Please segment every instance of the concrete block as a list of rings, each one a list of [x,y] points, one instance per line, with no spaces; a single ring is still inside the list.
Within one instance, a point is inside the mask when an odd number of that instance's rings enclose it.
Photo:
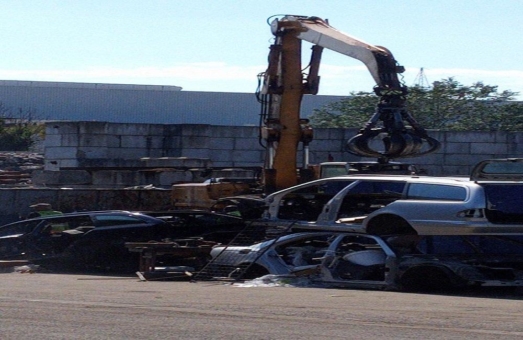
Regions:
[[[238,127],[217,126],[213,126],[209,128],[209,134],[208,136],[214,139],[215,138],[232,138],[237,137],[240,130]]]
[[[477,154],[481,155],[488,154],[494,154],[501,155],[498,157],[504,157],[508,152],[508,145],[504,143],[496,143],[478,142],[474,142],[476,143],[471,143],[470,150],[471,148],[471,154]]]
[[[471,152],[470,147],[470,143],[457,143],[449,142],[442,145],[442,149],[443,149],[445,153],[454,154],[468,154]]]
[[[83,134],[77,137],[80,137],[78,138],[77,138],[77,142],[80,147],[106,147],[107,145],[107,135],[105,134]]]
[[[211,134],[210,133],[211,126],[206,124],[188,124],[182,126],[181,133],[182,136],[187,137],[194,136],[207,137]]]
[[[47,135],[44,142],[46,148],[47,147],[58,147],[62,146],[62,140],[63,136],[58,134],[55,134],[51,135]]]
[[[163,125],[163,135],[169,137],[177,136],[181,136],[183,128],[181,127],[184,125],[174,124],[166,124],[168,125]]]
[[[134,136],[128,135],[122,135],[120,141],[121,139],[121,147],[124,148],[129,148],[146,149],[147,145],[147,140],[145,136],[141,136],[135,135]]]
[[[78,159],[78,168],[94,168],[113,167],[114,165],[114,160],[105,158],[97,159],[90,159],[85,158],[81,159]]]
[[[174,184],[179,183],[189,182],[193,180],[193,176],[192,176],[191,172],[185,171],[165,171],[158,173],[158,186],[168,188]]]
[[[146,135],[151,136],[157,136],[159,137],[164,135],[164,133],[165,129],[163,124],[147,124],[147,131]]]
[[[77,158],[73,158],[75,159],[64,159],[58,160],[58,164],[60,169],[67,168],[73,168],[78,167],[78,162]]]
[[[444,161],[444,154],[440,153],[433,153],[420,157],[414,157],[395,159],[392,161],[396,161],[404,163],[413,164],[442,164]]]
[[[32,175],[32,180],[35,185],[54,186],[81,185],[88,185],[92,183],[91,175],[87,171],[83,170],[70,170],[50,171],[41,170],[37,171],[34,171]]]
[[[55,161],[47,160],[44,163],[44,170],[51,171],[59,171],[60,169],[59,161],[53,160]]]
[[[236,165],[246,163],[244,162],[251,163],[258,163],[263,166],[264,155],[263,151],[256,150],[248,151],[240,150],[236,150],[231,152],[230,151],[232,164]],[[224,161],[224,159],[216,157],[220,161]]]
[[[121,123],[112,123],[107,125],[107,133],[112,135],[133,136],[143,136],[148,135],[149,129],[149,124],[143,124]]]
[[[482,160],[483,160],[489,157],[485,155],[474,155],[470,154],[470,155],[457,154],[455,155],[445,155],[443,164],[446,166],[451,166],[449,165],[458,166],[466,166],[475,164]]]
[[[138,148],[126,148],[120,147],[122,148],[107,148],[107,158],[112,159],[134,159],[138,161],[143,157],[148,157],[147,152],[146,154],[146,149]]]
[[[445,142],[469,142],[476,143],[474,142],[492,143],[496,143],[496,134],[491,132],[477,132],[468,131],[466,132],[457,132],[447,133],[446,136]]]
[[[234,150],[235,140],[234,138],[211,138],[209,141],[209,148],[216,151],[223,150],[230,152]]]
[[[235,138],[234,141],[234,145],[232,149],[235,150],[263,150],[262,146],[260,144],[258,139],[252,138]]]
[[[77,147],[46,147],[44,156],[46,160],[68,159],[75,158],[77,157],[78,149]]]
[[[351,129],[344,129],[344,131],[343,140],[347,141],[354,137],[355,136],[359,133],[359,128],[353,128]]]
[[[256,175],[255,171],[248,169],[222,169],[220,170],[214,170],[211,175],[210,177],[214,178],[229,177],[239,177],[254,178]]]
[[[167,148],[163,150],[162,158],[163,157],[182,157],[183,153],[183,149],[179,148]]]
[[[62,135],[71,134],[78,135],[79,133],[79,122],[58,121],[56,122],[50,122],[46,124],[46,131],[45,129],[46,136],[55,135]]]
[[[104,147],[97,147],[93,146],[91,147],[79,147],[77,153],[77,157],[78,159],[87,158],[95,159],[100,158],[107,158],[108,156],[108,149]]]
[[[182,146],[185,150],[185,148],[196,149],[207,149],[211,148],[212,143],[211,139],[207,137],[197,136],[185,136],[182,140]]]
[[[197,158],[209,158],[213,160],[215,159],[209,149],[202,149],[184,148],[182,151],[182,156],[180,157]]]
[[[210,159],[204,158],[195,158],[181,157],[175,158],[171,157],[153,158],[146,157],[140,159],[143,163],[145,167],[155,167],[160,168],[175,167],[192,168],[194,167],[199,168],[203,168],[212,167],[212,163]]]
[[[135,186],[137,182],[136,183],[136,179],[137,174],[135,171],[125,170],[102,170],[98,171],[94,171],[92,175],[92,181],[94,185],[102,187],[123,186]]]
[[[165,157],[166,155],[166,154],[165,150],[161,149],[149,149],[147,150],[146,151],[147,157],[156,158]]]
[[[103,122],[79,122],[78,128],[79,128],[78,132],[80,135],[87,134],[87,135],[94,134],[98,134],[103,135],[107,133],[106,129],[109,123]]]
[[[146,137],[146,148],[151,149],[160,149],[164,148],[164,137],[161,135],[150,135]]]
[[[259,129],[258,125],[253,127],[236,127],[236,132],[238,134],[232,137],[240,138],[253,139],[258,139],[259,133]]]
[[[105,146],[109,148],[118,148],[122,147],[121,139],[121,135],[106,135],[105,142],[106,140],[106,144]]]
[[[183,138],[179,136],[167,136],[169,137],[164,137],[163,143],[163,147],[164,149],[169,151],[170,152],[173,150],[178,150],[182,148],[183,146]]]
[[[79,138],[80,136],[77,134],[63,134],[65,135],[61,135],[61,145],[59,146],[68,147],[77,147],[80,145]],[[47,141],[47,136],[46,139]]]
[[[430,171],[430,175],[439,176],[437,175],[454,176],[470,176],[470,167],[467,165],[460,166],[452,165],[446,165],[440,168],[439,174],[437,171],[431,172]],[[437,167],[434,169],[438,169]]]
[[[337,151],[341,151],[341,146],[346,144],[339,140],[315,140],[317,141],[313,141],[310,145],[310,148],[311,152],[326,152]],[[301,151],[302,147],[300,144],[300,149]]]

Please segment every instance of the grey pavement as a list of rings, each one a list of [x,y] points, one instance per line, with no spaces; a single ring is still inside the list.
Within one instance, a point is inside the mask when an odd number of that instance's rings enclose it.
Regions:
[[[519,339],[523,336],[522,295],[492,295],[462,294],[461,296],[401,293],[395,292],[315,288],[275,287],[240,287],[227,283],[213,282],[141,281],[136,277],[123,277],[14,272],[0,274],[0,327],[3,339],[472,339]]]

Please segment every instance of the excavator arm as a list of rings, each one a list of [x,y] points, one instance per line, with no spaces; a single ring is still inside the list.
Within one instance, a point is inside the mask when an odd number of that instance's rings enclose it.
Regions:
[[[365,64],[376,84],[374,91],[379,98],[375,113],[357,135],[347,142],[347,151],[358,156],[375,157],[384,162],[390,159],[421,156],[437,150],[441,145],[438,141],[428,136],[426,132],[407,111],[405,107],[407,87],[402,84],[397,75],[404,71],[387,48],[369,44],[339,31],[320,18],[299,16],[286,16],[272,21],[271,30],[276,39],[269,52],[269,65],[266,72],[262,74],[264,87],[258,93],[262,108],[263,125],[262,134],[268,149],[265,167],[265,182],[274,189],[281,189],[297,184],[296,157],[299,143],[303,143],[304,156],[303,161],[302,176],[307,178],[308,154],[308,146],[314,137],[308,121],[300,118],[300,107],[303,94],[317,94],[319,86],[319,66],[323,49],[326,48],[359,60]],[[304,75],[301,64],[301,41],[313,43],[308,75]],[[374,138],[382,138],[384,150],[380,151],[374,149],[369,145]],[[424,141],[429,147],[423,148]]]

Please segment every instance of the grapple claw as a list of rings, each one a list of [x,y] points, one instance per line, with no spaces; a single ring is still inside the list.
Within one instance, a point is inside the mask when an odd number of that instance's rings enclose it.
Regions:
[[[440,146],[440,142],[428,136],[420,136],[412,131],[398,132],[386,135],[382,140],[384,147],[384,151],[379,151],[372,148],[368,145],[382,132],[378,128],[373,130],[360,133],[349,140],[346,146],[347,151],[355,155],[366,157],[394,159],[395,158],[403,158],[418,157],[436,151]],[[429,146],[423,150],[424,143]]]

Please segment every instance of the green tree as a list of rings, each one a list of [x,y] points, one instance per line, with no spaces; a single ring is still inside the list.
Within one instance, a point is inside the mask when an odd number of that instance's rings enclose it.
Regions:
[[[407,99],[407,109],[424,128],[429,129],[463,131],[510,131],[523,130],[523,103],[513,101],[517,93],[509,90],[498,92],[497,86],[486,85],[480,81],[468,86],[463,85],[453,78],[448,78],[433,83],[431,88],[416,86],[410,87]],[[374,112],[378,98],[373,92],[356,92],[338,102],[331,103],[320,109],[315,111],[310,118],[312,125],[316,127],[362,127]]]
[[[19,109],[15,112],[8,108],[2,103],[0,101],[0,151],[27,151],[35,143],[35,137],[43,134],[45,130],[44,124],[35,119],[36,114],[34,110],[30,109],[25,110]]]

